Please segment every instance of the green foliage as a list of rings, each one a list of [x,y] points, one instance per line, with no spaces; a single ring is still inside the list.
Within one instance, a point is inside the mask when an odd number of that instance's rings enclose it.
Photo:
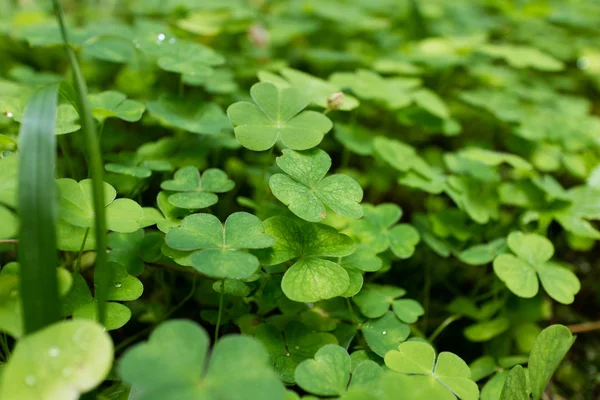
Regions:
[[[0,4],[0,189],[0,398],[17,399],[304,399],[377,400],[594,398],[599,364],[594,350],[600,343],[590,331],[597,330],[598,264],[594,255],[600,235],[600,102],[600,9],[595,2],[544,0],[522,2],[375,0],[204,0],[63,2],[31,1]]]

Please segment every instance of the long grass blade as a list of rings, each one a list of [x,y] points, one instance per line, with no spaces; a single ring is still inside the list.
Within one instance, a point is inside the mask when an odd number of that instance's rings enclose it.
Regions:
[[[41,89],[32,96],[25,109],[19,135],[19,180],[18,199],[21,228],[18,250],[18,257],[20,264],[20,290],[25,332],[32,333],[60,319],[60,304],[56,269],[58,262],[56,246],[57,200],[55,178],[56,140],[55,131],[58,96],[58,85],[51,85]]]
[[[69,44],[68,34],[66,29],[62,7],[59,0],[52,0],[57,19],[59,23],[70,66],[72,70],[75,90],[77,95],[76,102],[80,117],[80,122],[84,139],[88,164],[89,175],[93,182],[92,187],[93,191],[95,218],[96,251],[97,253],[94,274],[95,298],[97,302],[99,323],[104,323],[106,318],[106,300],[108,292],[110,279],[110,273],[107,262],[106,218],[104,205],[103,164],[100,148],[90,107],[87,97],[87,86],[80,69],[75,53]]]

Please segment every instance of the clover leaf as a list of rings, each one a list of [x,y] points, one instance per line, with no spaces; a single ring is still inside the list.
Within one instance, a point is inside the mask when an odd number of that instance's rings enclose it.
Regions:
[[[53,324],[18,341],[9,361],[3,368],[3,378],[0,384],[0,398],[32,399],[41,398],[49,400],[74,400],[102,383],[111,368],[113,359],[113,346],[110,336],[96,323],[89,321],[64,321]]]
[[[144,269],[144,263],[140,256],[141,250],[140,248],[144,239],[144,231],[141,229],[131,233],[121,233],[113,232],[108,234],[108,245],[111,249],[107,260],[118,263],[127,269],[128,272],[133,275],[140,275]]]
[[[157,195],[157,204],[160,211],[163,215],[165,219],[159,219],[157,222],[157,228],[164,233],[166,233],[172,228],[180,225],[182,218],[188,215],[188,211],[178,208],[173,205],[168,201],[169,196],[166,192],[162,191]]]
[[[367,322],[361,326],[363,335],[367,344],[372,351],[383,358],[388,352],[397,348],[399,342],[402,342],[407,339],[410,333],[410,329],[409,325],[400,321],[394,313],[388,311],[381,317]]]
[[[94,117],[101,122],[103,122],[108,118],[115,117],[130,122],[135,122],[140,120],[145,108],[144,104],[135,100],[127,99],[125,94],[115,91],[106,91],[97,94],[89,95],[90,106]]]
[[[526,298],[531,298],[537,294],[540,282],[550,297],[563,304],[571,304],[574,300],[574,295],[580,290],[580,283],[575,274],[568,269],[553,262],[548,261],[553,257],[554,247],[548,239],[536,234],[527,234],[520,232],[513,232],[507,237],[508,247],[517,255],[507,254],[501,254],[494,259],[494,272],[507,286],[509,290],[518,296]]]
[[[258,253],[262,263],[268,266],[278,264],[295,259],[295,263],[285,272],[281,284],[282,290],[289,299],[300,302],[314,302],[343,295],[350,288],[350,280],[349,273],[337,262],[326,259],[326,257],[343,257],[352,254],[355,250],[354,240],[329,226],[309,223],[299,220],[281,216],[275,216],[264,221],[265,232],[275,238],[275,243],[272,248]]]
[[[272,246],[275,242],[272,236],[266,234],[262,222],[254,215],[243,212],[237,212],[230,215],[223,226],[216,216],[209,214],[193,214],[183,219],[180,226],[169,230],[165,238],[166,244],[171,248],[182,251],[192,252],[189,257],[191,266],[203,274],[216,278],[244,279],[253,274],[259,266],[258,259],[253,255],[242,250],[245,249],[259,249]]]
[[[385,355],[385,363],[392,370],[410,376],[406,381],[412,386],[419,386],[424,393],[432,392],[428,397],[422,394],[422,398],[456,398],[463,400],[475,400],[479,398],[479,390],[477,384],[471,379],[471,372],[468,366],[461,358],[450,352],[443,352],[439,354],[436,362],[435,351],[429,344],[415,341],[401,343],[396,350],[392,350]],[[449,391],[444,397],[433,395],[433,393],[441,394]]]
[[[347,175],[339,174],[324,177],[331,166],[331,159],[327,153],[320,149],[315,149],[303,152],[285,149],[282,156],[276,158],[277,165],[286,173],[273,175],[270,179],[269,184],[274,196],[287,206],[295,214],[306,221],[319,222],[327,216],[325,205],[337,213],[355,219],[362,217],[363,213],[360,203],[363,196],[363,191],[359,184]]]
[[[59,206],[60,210],[59,216],[65,223],[82,228],[91,228],[94,222],[95,216],[93,205],[92,190],[92,181],[88,179],[78,182],[68,178],[57,179],[57,185],[60,192]],[[107,227],[110,230],[124,233],[137,231],[140,227],[140,223],[143,216],[143,212],[142,207],[132,200],[124,198],[115,200],[116,194],[115,189],[110,185],[104,182],[104,204],[106,208]]]
[[[180,208],[191,209],[197,209],[206,208],[217,203],[218,199],[216,193],[222,193],[234,189],[235,183],[227,177],[226,173],[219,169],[215,168],[208,169],[201,174],[193,165],[179,169],[174,175],[174,179],[162,182],[161,188],[172,192],[180,192],[169,195],[168,200],[172,205]]]
[[[352,379],[351,376],[351,358],[347,351],[343,347],[333,344],[329,344],[320,348],[313,358],[304,361],[299,364],[295,371],[295,378],[298,385],[307,392],[317,395],[324,396],[340,396],[348,393],[352,393],[352,389],[359,388],[368,392],[368,390],[373,384],[382,371],[381,367],[374,362],[369,360],[363,361],[352,370]]]
[[[9,239],[14,237],[18,234],[19,221],[17,217],[14,213],[4,206],[0,205],[0,220],[4,222],[0,226],[0,240],[5,239]]]
[[[256,329],[256,338],[261,341],[269,353],[272,364],[282,380],[286,383],[291,384],[295,383],[295,371],[298,365],[303,361],[313,357],[318,350],[324,346],[330,344],[338,344],[338,341],[333,334],[325,332],[316,332],[312,330],[305,325],[297,321],[290,321],[283,328],[279,329],[272,324],[268,323],[260,324]]]
[[[396,224],[400,219],[402,215],[402,209],[396,205],[391,203],[384,203],[377,206],[367,204],[363,204],[364,219],[354,221],[349,225],[348,232],[350,235],[358,239],[360,243],[367,246],[377,253],[380,253],[390,248],[397,257],[404,259],[411,257],[413,254],[416,246],[420,240],[419,232],[412,226],[408,224]]]
[[[212,103],[201,102],[193,98],[187,98],[183,99],[175,96],[162,95],[156,100],[150,101],[147,105],[148,111],[162,123],[167,126],[184,130],[189,132],[206,135],[217,135],[222,131],[231,127],[227,117],[219,105]]]
[[[21,337],[25,334],[21,300],[20,301],[19,268],[19,264],[15,263],[9,263],[4,266],[0,273],[0,332],[4,332],[16,339]],[[64,268],[57,268],[57,274],[59,293],[63,298],[71,288],[73,283],[73,279],[70,273]]]
[[[199,43],[178,40],[173,43],[167,43],[159,44],[157,52],[159,56],[158,65],[161,69],[172,72],[189,75],[209,75],[213,73],[211,67],[221,65],[226,61],[223,57],[212,49]]]
[[[227,113],[233,125],[236,137],[242,146],[253,151],[261,151],[271,149],[279,139],[288,148],[296,150],[305,150],[317,146],[332,127],[332,122],[323,114],[312,111],[302,111],[310,101],[303,93],[294,88],[279,88],[270,83],[262,82],[252,86],[250,93],[254,103],[246,102],[237,102],[228,108]]]
[[[190,400],[214,398],[237,400],[281,400],[284,396],[284,387],[269,364],[269,357],[261,343],[250,337],[233,335],[223,338],[215,345],[209,361],[207,361],[209,338],[205,330],[194,322],[183,320],[170,320],[156,328],[147,342],[135,345],[124,354],[118,366],[119,374],[125,382],[131,385],[140,400],[176,399],[181,400]],[[237,370],[233,375],[231,368],[235,365]]]
[[[289,68],[283,68],[281,73],[285,79],[282,79],[278,76],[266,71],[259,71],[258,76],[262,82],[268,82],[273,84],[282,89],[288,87],[293,87],[307,94],[313,104],[323,108],[328,108],[328,99],[332,94],[341,92],[341,88],[329,82],[301,71]],[[349,111],[358,107],[360,103],[357,99],[349,95],[344,94],[342,103],[339,110]]]

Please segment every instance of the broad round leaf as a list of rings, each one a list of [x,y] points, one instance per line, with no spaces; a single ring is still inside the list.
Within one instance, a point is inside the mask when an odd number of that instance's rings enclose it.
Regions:
[[[512,255],[506,254],[500,254],[494,261],[494,271],[498,277],[502,280],[511,291],[518,296],[526,298],[534,297],[537,293],[539,288],[539,284],[535,269],[531,265]]]
[[[303,258],[298,261],[285,272],[282,282],[282,289],[286,296],[291,300],[301,302],[313,302],[328,299],[342,295],[348,288],[350,284],[349,276],[345,269],[338,264],[327,260],[316,258]]]
[[[12,399],[77,400],[81,393],[86,393],[100,384],[104,379],[112,366],[113,354],[113,345],[110,337],[96,322],[77,320],[56,323],[19,341],[12,354],[10,361],[3,369],[3,378],[0,385],[0,398]]]
[[[350,357],[345,349],[337,345],[324,345],[315,355],[314,359],[306,360],[299,364],[295,371],[295,378],[298,385],[303,389],[314,394],[324,396],[331,396],[342,395],[346,390],[350,376]]]

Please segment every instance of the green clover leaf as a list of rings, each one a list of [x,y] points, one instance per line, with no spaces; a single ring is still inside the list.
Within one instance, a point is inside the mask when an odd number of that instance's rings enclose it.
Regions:
[[[323,396],[338,396],[345,393],[350,377],[350,372],[351,363],[350,356],[344,348],[337,345],[330,344],[321,347],[315,355],[313,359],[306,360],[299,364],[295,371],[295,379],[298,385],[307,392]]]
[[[228,108],[227,113],[233,125],[236,137],[242,146],[254,151],[262,151],[270,149],[279,139],[288,148],[296,150],[305,150],[317,146],[332,127],[332,122],[323,114],[312,111],[302,111],[311,99],[295,88],[287,88],[281,89],[270,83],[262,82],[253,85],[250,91],[254,103],[246,102],[237,102]]]
[[[0,384],[0,398],[63,400],[77,400],[82,393],[87,392],[101,384],[110,371],[113,359],[113,346],[111,338],[100,325],[90,321],[73,320],[55,323],[20,340],[17,344],[8,363],[3,367],[3,378]]]
[[[144,231],[141,229],[131,233],[121,233],[113,232],[108,234],[108,246],[112,249],[108,255],[108,260],[116,262],[125,267],[128,272],[133,275],[140,275],[144,269],[144,263],[140,256],[142,243],[144,239]]]
[[[106,163],[105,166],[105,171],[113,173],[137,178],[142,179],[150,177],[152,173],[150,169],[143,167],[126,165],[114,163]]]
[[[188,215],[188,211],[180,208],[178,208],[171,204],[168,199],[170,195],[162,190],[157,196],[157,204],[160,211],[163,215],[165,219],[159,219],[157,223],[158,229],[164,233],[167,233],[170,229],[180,225],[181,221],[184,217]]]
[[[259,71],[258,76],[261,82],[268,82],[282,89],[290,87],[300,90],[304,93],[311,99],[312,104],[316,105],[323,108],[328,108],[328,99],[332,94],[342,92],[341,88],[329,82],[301,71],[289,68],[285,68],[280,71],[285,79],[266,71]],[[342,104],[339,109],[345,111],[349,111],[358,107],[360,103],[357,99],[350,95],[344,94]]]
[[[0,227],[0,240],[5,239],[9,239],[15,237],[18,233],[19,225],[19,221],[17,217],[14,213],[4,206],[0,205],[0,221],[3,221]]]
[[[180,226],[169,230],[165,238],[167,245],[173,249],[188,252],[193,251],[189,257],[191,266],[202,273],[215,278],[221,278],[242,279],[247,278],[255,272],[259,266],[258,259],[252,254],[242,251],[242,249],[258,249],[270,247],[276,242],[269,234],[265,234],[265,229],[262,222],[254,215],[243,212],[237,212],[230,215],[223,226],[217,218],[210,214],[193,214],[183,219]]]
[[[350,280],[349,273],[338,262],[330,261],[324,257],[344,257],[352,254],[355,250],[354,240],[329,226],[309,223],[299,220],[281,216],[275,216],[264,221],[265,232],[275,238],[275,243],[272,248],[258,253],[262,263],[268,266],[279,264],[296,258],[296,262],[285,272],[281,285],[283,291],[290,300],[301,302],[314,302],[343,295],[350,288]]]
[[[457,256],[461,261],[471,265],[484,265],[491,262],[499,255],[503,253],[507,250],[507,244],[505,238],[498,238],[486,244],[481,244],[472,246],[458,253]]]
[[[158,65],[161,69],[172,72],[188,75],[211,75],[213,70],[211,67],[221,65],[225,62],[225,58],[212,49],[199,43],[178,40],[173,43],[167,43],[159,44],[159,48],[157,52],[159,56]]]
[[[193,133],[205,135],[216,135],[227,129],[231,129],[231,126],[225,114],[219,105],[212,103],[201,102],[193,98],[183,98],[166,95],[161,95],[158,99],[148,102],[147,107],[149,112],[163,124],[169,127],[181,129]]]
[[[317,351],[324,346],[330,344],[338,344],[338,341],[333,334],[325,332],[316,332],[312,330],[305,325],[297,321],[289,321],[282,330],[278,330],[274,325],[267,323],[259,325],[256,329],[256,338],[263,343],[270,355],[272,364],[282,380],[286,383],[291,384],[295,383],[295,370],[300,363],[314,356]]]
[[[359,184],[347,175],[339,174],[324,177],[331,166],[331,159],[327,153],[320,149],[315,149],[303,152],[285,149],[282,156],[276,158],[277,165],[287,174],[275,174],[270,178],[269,185],[275,197],[289,207],[290,211],[306,221],[319,222],[327,216],[325,205],[337,213],[355,219],[362,217],[363,213],[360,203],[363,196],[363,191]]]
[[[134,346],[123,355],[118,367],[119,373],[123,380],[130,385],[137,394],[139,400],[150,400],[167,399],[190,400],[214,398],[237,400],[281,400],[284,396],[284,388],[269,364],[269,357],[261,343],[250,337],[233,335],[222,339],[215,345],[209,361],[207,361],[209,338],[205,330],[193,322],[182,320],[170,320],[156,328],[147,342]],[[236,373],[232,374],[232,365],[236,365]]]
[[[540,280],[545,290],[552,299],[564,304],[571,304],[574,300],[574,296],[580,289],[580,283],[575,274],[568,269],[553,262],[548,261],[553,257],[554,248],[551,242],[545,237],[535,234],[525,234],[521,232],[513,232],[508,237],[508,246],[517,256],[509,254],[501,254],[494,259],[494,272],[507,286],[509,290],[518,296],[526,298],[531,298],[537,294]]]
[[[19,264],[13,262],[5,265],[0,272],[0,332],[4,332],[16,339],[21,337],[25,334],[21,300],[20,301],[19,269]],[[59,293],[63,298],[71,288],[74,281],[72,276],[65,268],[57,268],[57,274]]]
[[[394,204],[390,203],[384,203],[377,206],[367,204],[363,204],[364,219],[354,221],[349,225],[348,232],[350,235],[358,239],[360,243],[367,246],[377,253],[380,253],[390,248],[397,257],[404,259],[411,257],[413,254],[416,246],[420,240],[419,232],[412,226],[408,224],[397,224],[403,214],[401,208]]]
[[[125,94],[115,91],[107,91],[88,96],[93,115],[98,121],[103,122],[108,118],[112,118],[115,117],[122,120],[130,122],[135,122],[140,120],[145,109],[145,107],[143,103],[133,100],[127,98]]]
[[[90,228],[93,226],[95,215],[93,208],[92,189],[92,181],[88,179],[78,182],[68,178],[57,179],[57,185],[60,192],[59,206],[60,210],[59,214],[61,219],[68,224],[82,228]],[[107,224],[108,229],[113,231],[125,233],[137,231],[140,227],[140,223],[143,216],[143,212],[142,207],[132,200],[124,198],[115,200],[116,194],[115,189],[110,185],[104,182],[104,191],[105,195],[104,204],[106,208]]]
[[[104,327],[107,331],[121,329],[131,318],[132,314],[131,310],[126,306],[119,303],[111,302],[106,302],[106,319],[104,323]],[[98,322],[97,307],[97,303],[93,302],[84,305],[76,309],[73,313],[73,319],[80,319],[90,320]]]
[[[342,396],[343,400],[355,395],[357,399],[366,396],[375,396],[379,394],[377,384],[378,379],[382,373],[382,369],[376,362],[369,360],[360,361],[353,369],[351,357],[343,347],[333,344],[329,344],[320,348],[313,358],[300,363],[296,369],[295,376],[298,386],[310,393],[322,396]]]
[[[174,175],[174,179],[162,182],[161,188],[172,192],[180,192],[169,195],[168,200],[175,207],[187,209],[197,209],[206,208],[217,203],[218,199],[216,193],[222,193],[234,189],[235,183],[227,177],[226,173],[219,169],[213,168],[208,169],[201,174],[193,165],[179,169]]]
[[[441,388],[448,392],[444,397],[428,397],[424,396],[421,398],[439,398],[448,399],[457,398],[463,400],[475,400],[479,398],[479,390],[477,384],[470,379],[471,372],[467,364],[460,358],[453,353],[445,352],[440,353],[436,362],[434,349],[427,343],[413,341],[401,343],[397,350],[390,351],[385,356],[385,363],[392,370],[410,376],[406,382],[412,382],[411,385],[420,385],[424,391],[432,391],[432,393],[443,393]]]
[[[382,317],[366,322],[362,327],[362,332],[367,344],[372,351],[383,358],[388,352],[397,348],[399,342],[402,342],[407,339],[410,333],[410,329],[409,325],[400,321],[394,313],[387,311]]]

